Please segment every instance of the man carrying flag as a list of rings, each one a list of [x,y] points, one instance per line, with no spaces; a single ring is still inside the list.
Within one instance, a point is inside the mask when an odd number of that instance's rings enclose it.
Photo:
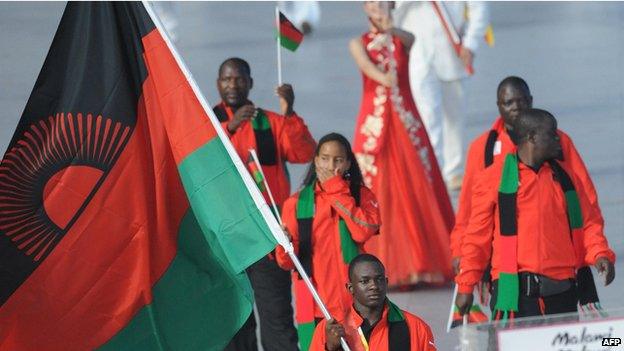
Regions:
[[[0,166],[0,350],[143,350],[186,349],[221,350],[250,315],[253,303],[249,281],[243,271],[274,248],[275,242],[267,223],[274,229],[278,228],[255,186],[202,98],[197,87],[173,49],[152,21],[151,11],[138,2],[97,3],[69,2],[17,129]]]
[[[217,82],[217,87],[222,101],[214,107],[214,111],[239,155],[243,158],[248,157],[250,148],[257,150],[259,160],[269,188],[274,197],[276,203],[279,207],[290,194],[290,186],[285,163],[305,163],[312,160],[316,144],[302,118],[295,113],[293,108],[294,96],[292,86],[285,84],[275,89],[280,101],[281,114],[256,107],[248,98],[249,93],[253,86],[253,81],[249,64],[241,58],[229,58],[220,65]],[[247,270],[253,286],[260,319],[261,341],[265,350],[297,350],[297,335],[293,323],[291,284],[290,273],[280,269],[272,257],[265,257]],[[252,314],[246,326],[234,339],[227,350],[241,350],[256,349],[255,319]],[[270,201],[268,193],[264,192],[266,202]]]
[[[428,324],[417,316],[401,309],[389,300],[386,295],[388,280],[384,266],[378,258],[369,254],[361,254],[353,258],[348,268],[348,281],[345,285],[352,297],[352,306],[345,316],[339,320],[334,319],[321,321],[316,327],[310,349],[312,351],[335,351],[342,350],[339,337],[343,337],[352,350],[373,351],[437,351],[432,331]]]

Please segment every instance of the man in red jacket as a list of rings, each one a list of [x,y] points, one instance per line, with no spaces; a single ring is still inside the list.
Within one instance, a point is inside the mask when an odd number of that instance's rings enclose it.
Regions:
[[[384,266],[378,258],[369,254],[360,254],[353,259],[349,266],[349,281],[346,286],[353,298],[353,304],[348,314],[338,322],[334,319],[320,321],[315,330],[310,351],[329,351],[342,350],[340,343],[340,337],[344,338],[351,350],[398,351],[436,351],[434,340],[430,327],[423,320],[408,312],[400,309],[386,298],[387,280]]]
[[[268,185],[279,207],[290,194],[290,186],[285,163],[306,163],[312,160],[316,144],[303,120],[294,112],[293,105],[295,96],[291,85],[285,84],[275,89],[280,101],[281,114],[262,109],[254,105],[248,98],[253,82],[249,65],[245,60],[238,58],[229,58],[220,65],[217,86],[222,101],[214,107],[214,111],[240,157],[246,161],[249,156],[249,149],[255,149]],[[249,268],[247,272],[253,287],[259,315],[262,345],[265,350],[298,350],[296,329],[293,324],[293,317],[290,273],[279,268],[273,257],[265,257]],[[255,327],[255,319],[253,314],[227,347],[226,351],[238,351],[257,350]],[[270,203],[267,193],[264,192],[265,199]]]
[[[454,227],[451,234],[451,248],[453,259],[453,265],[456,271],[459,266],[460,252],[460,247],[470,216],[472,193],[473,186],[476,175],[493,164],[502,160],[504,156],[516,148],[509,133],[513,134],[513,122],[521,111],[531,108],[533,99],[527,84],[522,78],[511,76],[501,80],[497,90],[497,104],[500,115],[495,121],[491,128],[483,133],[472,142],[469,148],[462,187],[459,197],[459,203]],[[591,216],[597,221],[603,222],[595,188],[588,172],[570,137],[562,131],[557,130],[562,150],[562,163],[571,169],[581,182],[592,206]]]
[[[549,112],[536,109],[526,109],[518,114],[513,123],[517,151],[506,153],[503,162],[497,162],[477,175],[473,189],[470,219],[461,244],[461,268],[456,280],[458,291],[456,302],[461,314],[467,313],[472,304],[472,292],[490,261],[492,267],[493,289],[491,305],[495,319],[501,319],[559,313],[576,312],[580,294],[584,293],[583,270],[590,270],[585,265],[594,265],[603,278],[606,286],[615,278],[614,264],[615,255],[609,247],[603,232],[603,223],[591,215],[593,208],[583,184],[569,166],[556,160],[562,152],[556,120]]]

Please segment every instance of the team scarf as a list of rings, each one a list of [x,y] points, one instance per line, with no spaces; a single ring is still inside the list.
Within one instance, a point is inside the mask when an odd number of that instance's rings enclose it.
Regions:
[[[258,153],[258,158],[261,165],[277,165],[277,149],[274,137],[269,120],[264,110],[257,108],[256,110],[257,114],[251,121],[252,127],[255,135],[256,149]],[[233,118],[234,114],[231,108],[222,102],[213,108],[213,110],[219,121],[224,122],[231,120]]]
[[[487,168],[493,164],[494,160],[494,151],[495,145],[499,135],[496,129],[489,130],[488,136],[486,142],[484,153],[484,167]]]
[[[494,127],[489,131],[484,150],[484,168],[490,167],[494,162],[494,157],[495,147],[499,135],[497,128],[503,123],[501,119],[500,121],[496,123]],[[489,305],[489,298],[490,294],[492,277],[491,276],[491,264],[488,264],[482,276],[478,289],[479,300],[482,305]],[[461,324],[463,320],[457,309],[454,313],[452,328]],[[483,312],[479,310],[474,312],[474,317],[472,318],[476,323],[482,319]],[[469,314],[469,323],[473,312],[473,308],[477,305],[473,305]]]
[[[577,285],[578,301],[580,309],[585,313],[585,310],[590,311],[600,310],[601,308],[592,272],[590,268],[586,266],[581,261],[576,263],[578,268],[576,273]],[[502,118],[493,127],[488,134],[484,151],[484,168],[487,168],[494,163],[494,149],[499,137],[499,128],[504,128]],[[490,264],[483,274],[481,287],[488,286],[488,288],[491,281]],[[574,187],[567,173],[558,178],[566,179],[566,189]],[[482,303],[487,304],[488,291],[479,291]],[[514,137],[513,131],[502,129],[508,134],[513,143]],[[580,247],[575,247],[579,251],[578,258],[584,257],[580,252],[582,251]],[[564,161],[564,155],[561,155],[560,161]],[[558,162],[555,167],[561,168]],[[563,186],[565,184],[559,183]]]
[[[316,179],[300,191],[296,207],[296,216],[298,224],[299,242],[299,250],[298,257],[304,269],[309,276],[312,277],[312,234],[313,230],[312,226],[314,217],[315,203],[314,191]],[[314,330],[315,325],[314,312],[314,300],[305,283],[299,275],[295,283],[296,309],[296,319],[298,326],[298,332],[300,344],[302,350],[308,350]],[[340,238],[343,262],[348,265],[353,258],[359,254],[359,250],[351,235],[345,221],[341,218],[338,223],[338,227]]]
[[[518,161],[517,154],[511,153],[505,157],[498,194],[501,246],[501,254],[502,260],[498,283],[497,301],[494,309],[495,315],[495,320],[502,320],[513,319],[514,313],[518,311],[519,287],[517,252],[517,193],[519,181]],[[557,161],[551,159],[549,163],[564,193],[566,202],[566,209],[570,230],[571,239],[576,252],[577,285],[579,304],[586,305],[600,309],[598,298],[590,267],[584,266],[583,257],[583,220],[578,195],[571,179]]]
[[[495,149],[497,142],[502,143],[502,141],[499,141],[499,130],[508,134],[510,140],[514,143],[515,136],[512,130],[507,130],[505,127],[504,121],[501,116],[492,127],[488,134],[484,150],[484,168],[488,168],[490,166],[494,163]],[[502,144],[501,147],[502,150]]]
[[[388,351],[411,351],[411,343],[408,324],[406,323],[403,311],[388,299],[386,299],[386,305],[388,309],[387,318],[387,322],[389,327],[388,340]],[[369,345],[361,327],[362,326],[358,326],[357,331],[364,351],[370,351]]]

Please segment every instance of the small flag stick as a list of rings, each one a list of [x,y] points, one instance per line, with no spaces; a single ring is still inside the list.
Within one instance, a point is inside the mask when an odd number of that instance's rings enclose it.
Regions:
[[[229,139],[222,128],[216,128],[220,139],[223,143],[226,150],[232,159],[237,170],[241,176],[255,203],[277,242],[283,247],[293,261],[298,272],[303,279],[310,290],[317,304],[323,313],[324,317],[329,320],[331,317],[327,309],[310,280],[308,276],[294,252],[294,247],[285,234],[277,224],[273,216],[269,215],[270,211],[257,186],[230,142]],[[191,87],[195,95],[198,99],[207,115],[215,126],[219,126],[217,118],[205,99],[192,75],[173,44],[166,34],[160,21],[155,15],[150,3],[145,0],[142,3],[159,32],[163,34],[163,38],[168,47]],[[344,351],[351,351],[343,337],[341,338],[341,344]]]
[[[308,287],[315,301],[321,310],[325,319],[330,321],[331,316],[322,301],[316,290],[312,284],[309,277],[294,252],[294,250],[286,251],[288,253],[295,266],[296,269]],[[340,342],[341,340],[342,351],[351,351],[345,339],[341,337]]]
[[[331,319],[329,312],[316,291],[303,267],[293,251],[286,250],[295,265],[296,269],[299,273],[308,287],[324,316],[327,320]],[[262,175],[264,184],[279,222],[282,226],[283,225],[275,202],[261,166],[255,149],[248,149],[251,155],[255,164]],[[351,351],[343,338],[341,338],[342,350]]]
[[[446,329],[447,333],[449,333],[451,329],[453,318],[453,314],[456,300],[458,292],[458,288],[457,284],[455,284],[454,291],[451,303],[449,315]],[[468,315],[464,315],[465,318]]]
[[[466,315],[463,315],[463,321],[461,329],[461,345],[460,350],[463,351],[467,351],[469,348],[468,331],[467,327],[468,323],[468,314],[464,314]]]
[[[283,225],[277,206],[271,191],[259,160],[255,149],[249,149],[249,151],[252,157],[255,164],[262,176],[264,184],[268,194],[271,201],[272,206],[275,212],[275,215],[280,225]]]
[[[281,39],[279,11],[279,9],[277,5],[275,8],[276,21],[277,31],[277,60],[278,82],[278,86],[281,86],[282,84],[281,51]]]

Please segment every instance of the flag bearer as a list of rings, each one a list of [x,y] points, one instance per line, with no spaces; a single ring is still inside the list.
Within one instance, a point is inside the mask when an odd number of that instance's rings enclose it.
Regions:
[[[322,321],[315,330],[311,351],[330,351],[341,350],[340,337],[344,337],[351,350],[378,351],[436,351],[434,340],[430,327],[423,320],[408,312],[400,309],[386,298],[387,280],[384,266],[378,258],[369,254],[361,254],[353,259],[349,267],[348,281],[346,287],[352,296],[353,303],[345,317],[339,320]]]

